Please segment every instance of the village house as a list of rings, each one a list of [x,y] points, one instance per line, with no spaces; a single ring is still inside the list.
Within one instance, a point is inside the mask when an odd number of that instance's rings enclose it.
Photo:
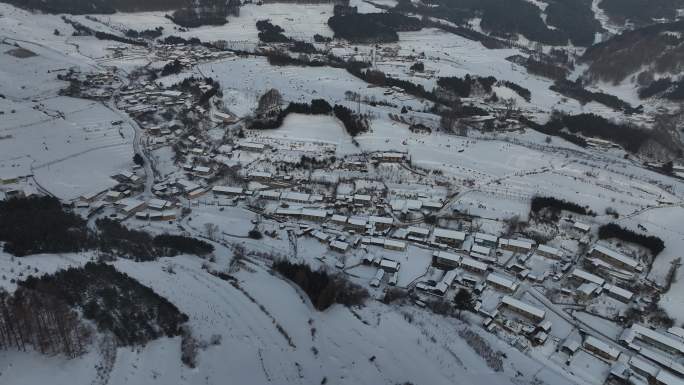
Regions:
[[[570,273],[570,278],[576,280],[580,282],[587,282],[596,284],[598,286],[602,286],[606,281],[602,278],[578,268],[576,268]]]
[[[272,190],[263,190],[265,191],[260,191],[257,195],[257,197],[262,199],[269,200],[279,200],[282,194],[278,191]]]
[[[309,202],[310,194],[297,192],[283,192],[281,195],[281,199],[285,201],[297,203],[307,203]]]
[[[635,295],[631,291],[627,290],[612,284],[605,283],[603,286],[604,292],[611,297],[625,303],[629,303]]]
[[[539,322],[543,320],[545,316],[545,311],[507,295],[502,298],[500,305],[507,308],[528,318],[536,322]]]
[[[491,273],[486,276],[486,281],[488,285],[500,291],[511,293],[516,291],[519,285],[515,279],[508,278],[495,273]]]
[[[376,162],[397,163],[402,162],[408,158],[407,154],[403,153],[393,152],[383,152],[381,153],[377,153],[372,155],[372,159]]]
[[[213,113],[213,115],[216,121],[226,124],[231,124],[237,122],[237,118],[233,115],[228,113],[218,112],[219,111]]]
[[[557,260],[564,258],[563,257],[563,252],[560,250],[556,248],[546,245],[540,245],[537,247],[536,254],[552,259]]]
[[[176,218],[176,212],[174,211],[169,210],[165,211],[159,212],[154,212],[150,213],[149,218],[150,220],[161,221],[168,221],[175,220]]]
[[[487,272],[488,266],[487,264],[467,257],[463,257],[460,262],[460,267],[465,270],[473,272],[479,274],[484,274]]]
[[[307,220],[314,221],[324,221],[327,217],[327,213],[325,210],[317,209],[311,209],[306,208],[302,209],[301,214],[302,218]]]
[[[267,172],[256,171],[254,172],[249,172],[247,176],[250,180],[258,181],[267,182],[273,179],[273,175],[271,173]]]
[[[265,151],[266,147],[265,145],[260,143],[245,142],[239,144],[239,149],[245,151],[259,153],[261,153]]]
[[[339,225],[344,225],[347,223],[348,217],[342,215],[336,214],[334,216],[333,214],[330,220],[333,223]]]
[[[404,251],[406,248],[406,243],[401,241],[393,240],[389,239],[385,239],[383,243],[383,246],[385,249],[397,251]]]
[[[584,341],[583,345],[584,349],[601,358],[610,361],[616,361],[621,352],[617,348],[613,347],[607,343],[596,338],[592,336],[587,336]]]
[[[440,228],[436,228],[433,230],[433,234],[435,241],[446,244],[455,248],[460,248],[465,240],[466,235],[464,232],[446,229]]]
[[[684,342],[680,339],[663,334],[639,324],[634,324],[630,329],[626,329],[619,338],[619,340],[629,346],[633,344],[635,340],[639,341],[663,351],[671,354],[684,355]]]
[[[154,198],[148,201],[148,205],[147,205],[149,209],[157,211],[163,211],[172,206],[172,203],[168,201]]]
[[[432,263],[434,266],[453,269],[459,266],[462,258],[460,255],[455,254],[442,251],[433,251],[433,259]]]
[[[349,249],[349,244],[346,242],[341,241],[337,240],[333,240],[329,245],[331,249],[339,252],[344,253]]]
[[[195,199],[203,195],[207,192],[207,190],[203,188],[198,188],[196,189],[191,191],[186,194],[187,198],[190,199]]]
[[[194,172],[198,175],[203,176],[207,176],[211,174],[212,170],[210,167],[204,166],[196,166],[193,168],[193,172]]]
[[[595,245],[591,250],[589,254],[590,256],[604,261],[618,268],[630,271],[640,271],[641,267],[638,261],[632,258],[626,256],[618,252],[601,245]]]
[[[242,195],[243,193],[243,188],[239,187],[223,186],[215,186],[211,189],[213,193],[218,195],[235,196]]]
[[[474,254],[478,254],[484,256],[489,256],[491,251],[489,248],[484,246],[473,243],[470,250],[471,251],[471,255]]]
[[[414,236],[421,238],[425,238],[428,237],[430,232],[428,228],[421,227],[415,226],[411,226],[406,229],[407,235]]]
[[[368,220],[371,225],[374,225],[375,229],[382,231],[387,229],[391,227],[393,224],[393,219],[394,218],[390,217],[370,216]]]
[[[367,219],[362,217],[350,217],[347,222],[347,227],[356,231],[365,231],[366,229],[367,223]]]
[[[585,234],[589,232],[591,228],[591,226],[587,224],[581,222],[575,221],[573,224],[573,229],[583,234]]]
[[[516,253],[527,253],[531,251],[535,244],[533,241],[521,239],[505,239],[501,238],[503,239],[499,239],[499,248]]]
[[[399,270],[400,266],[400,263],[392,260],[386,259],[382,259],[380,263],[380,268],[384,270],[389,273],[393,273]]]
[[[490,248],[495,248],[497,247],[498,237],[493,235],[488,234],[479,232],[477,232],[474,236],[474,242],[480,245]]]
[[[365,205],[370,205],[372,201],[372,197],[370,195],[362,194],[354,194],[353,197],[353,202]]]

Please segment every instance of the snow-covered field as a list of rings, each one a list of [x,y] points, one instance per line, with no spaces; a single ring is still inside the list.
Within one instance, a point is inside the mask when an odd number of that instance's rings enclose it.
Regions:
[[[553,350],[566,339],[580,339],[577,320],[614,340],[622,330],[616,323],[585,313],[575,313],[575,320],[535,292],[541,285],[524,283],[516,295],[531,305],[550,308],[546,319],[554,322],[549,343],[523,352],[513,348],[510,335],[485,332],[480,315],[469,314],[462,320],[441,316],[409,303],[385,305],[376,299],[385,287],[369,288],[371,297],[363,308],[348,308],[336,305],[323,312],[315,310],[301,289],[268,269],[272,257],[283,257],[344,273],[353,282],[366,287],[378,269],[361,263],[365,256],[387,258],[402,264],[396,287],[410,288],[420,279],[440,279],[444,271],[431,267],[434,249],[426,243],[410,243],[404,252],[366,245],[341,253],[301,230],[313,226],[353,241],[360,234],[271,216],[244,203],[253,198],[224,199],[208,193],[193,201],[181,195],[172,198],[180,215],[171,222],[129,218],[125,225],[155,233],[167,232],[212,238],[217,249],[211,259],[185,255],[144,263],[120,258],[111,264],[153,289],[190,316],[189,326],[200,341],[221,340],[200,349],[197,368],[191,369],[180,363],[180,338],[164,338],[136,348],[117,348],[114,362],[104,362],[103,346],[94,344],[84,356],[71,360],[28,352],[0,351],[0,384],[27,385],[49,380],[55,384],[89,383],[114,385],[185,384],[453,384],[549,384],[598,383],[606,377],[611,367],[583,349],[570,360]],[[205,62],[147,84],[169,87],[189,77],[210,77],[221,83],[223,100],[209,109],[224,108],[242,119],[252,114],[262,93],[275,87],[286,102],[307,102],[318,98],[369,115],[370,130],[352,139],[334,116],[289,115],[279,129],[262,131],[241,130],[239,139],[225,129],[230,147],[248,141],[271,145],[265,152],[234,151],[231,157],[196,157],[203,162],[222,161],[240,171],[278,171],[279,163],[298,163],[302,156],[364,159],[364,174],[330,167],[293,172],[295,179],[273,183],[249,181],[250,189],[307,191],[328,188],[334,193],[353,194],[367,189],[374,195],[433,197],[445,206],[433,212],[461,226],[459,215],[471,215],[474,227],[492,234],[502,234],[510,217],[528,220],[532,196],[550,196],[587,206],[598,215],[582,217],[593,229],[609,221],[663,238],[665,246],[647,276],[660,285],[684,246],[683,218],[684,182],[647,170],[621,150],[586,149],[536,132],[517,131],[486,133],[468,130],[459,136],[439,130],[439,117],[427,112],[431,104],[400,92],[388,93],[385,87],[375,87],[336,67],[271,66],[263,56],[233,56]],[[164,63],[142,48],[130,48],[123,57],[113,58],[108,46],[121,44],[78,35],[56,15],[34,15],[0,3],[0,172],[0,177],[29,176],[31,186],[67,201],[115,186],[111,174],[132,168],[134,148],[140,143],[128,116],[110,103],[61,96],[58,91],[68,84],[55,78],[75,66],[84,71],[117,67],[122,77],[141,66],[160,68]],[[438,76],[489,75],[523,85],[533,92],[529,103],[507,88],[494,87],[500,98],[513,98],[528,113],[543,120],[553,109],[572,113],[591,112],[614,118],[620,114],[594,103],[583,106],[548,89],[552,81],[531,74],[504,59],[521,52],[517,49],[489,50],[476,42],[430,28],[415,32],[401,32],[399,42],[378,47],[398,49],[394,59],[380,55],[375,68],[432,89]],[[256,20],[269,19],[293,38],[310,41],[314,34],[333,35],[326,22],[332,14],[332,5],[248,4],[224,26],[207,26],[181,31],[161,12],[72,17],[93,28],[113,33],[162,27],[164,36],[176,35],[254,47],[258,42]],[[0,288],[13,291],[18,279],[85,263],[97,256],[92,253],[31,256],[19,259],[0,251]],[[189,177],[173,160],[176,155],[168,144],[149,151],[156,172],[145,185]],[[493,350],[505,353],[502,371],[494,371],[458,332],[467,329],[479,335]],[[680,325],[684,320],[683,272],[680,268],[670,291],[659,302]],[[193,134],[209,139],[195,150],[210,152],[225,142],[223,126]],[[369,164],[369,154],[380,151],[404,152],[410,160],[400,164]],[[556,272],[558,262],[536,255],[527,262],[530,272],[538,276]],[[344,45],[330,50],[339,56],[370,58],[373,46]],[[237,286],[208,272],[230,270],[236,249],[248,255],[232,273]],[[504,294],[488,287],[482,297],[483,309],[494,311]],[[578,251],[578,239],[554,235],[550,242],[570,253]],[[628,307],[600,299],[590,305],[611,316]],[[408,70],[415,56],[425,53],[421,60],[434,77],[416,76]],[[376,198],[377,206],[352,208],[367,216],[378,212],[399,217]],[[392,113],[434,128],[430,133],[413,132]],[[17,44],[36,55],[22,58],[5,53]],[[349,101],[350,91],[388,105]],[[402,220],[401,228],[414,223],[431,228],[422,212],[419,219]],[[613,88],[632,103],[634,90],[624,85]],[[355,0],[360,12],[378,12],[371,3]],[[273,201],[268,209],[312,206]],[[350,208],[325,202],[327,213]],[[208,189],[216,182],[207,177],[194,179]],[[260,239],[249,238],[253,228],[266,234]],[[516,257],[508,252],[497,256],[499,262]],[[621,215],[617,221],[606,213],[612,209]],[[381,0],[380,5],[395,5],[394,0]]]

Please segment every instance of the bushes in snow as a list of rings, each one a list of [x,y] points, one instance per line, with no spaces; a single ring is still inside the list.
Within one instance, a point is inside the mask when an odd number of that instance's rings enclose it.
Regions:
[[[466,342],[476,353],[482,357],[490,368],[496,372],[503,371],[503,360],[504,354],[500,351],[494,351],[487,341],[474,331],[467,329],[463,329],[458,331],[459,336],[463,338]]]

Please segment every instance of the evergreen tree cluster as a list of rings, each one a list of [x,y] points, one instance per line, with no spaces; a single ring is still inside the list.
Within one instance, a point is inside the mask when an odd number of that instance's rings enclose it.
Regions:
[[[26,198],[18,198],[0,201],[0,241],[5,242],[4,251],[19,256],[43,253],[60,253],[80,251],[89,248],[94,244],[87,227],[86,221],[76,214],[63,210],[60,200],[50,197],[31,196]]]
[[[393,12],[385,13],[357,13],[352,12],[343,14],[337,14],[328,19],[328,24],[334,32],[336,38],[342,38],[355,43],[380,43],[395,42],[399,40],[397,32],[406,31],[419,31],[422,27],[422,23],[420,19]]]
[[[141,261],[147,261],[154,260],[160,257],[184,254],[207,255],[214,251],[213,245],[195,238],[177,235],[162,234],[153,237],[147,232],[129,229],[118,222],[107,218],[101,218],[96,221],[96,225],[99,231],[98,238],[99,250],[115,254],[125,258],[129,258]]]
[[[132,230],[109,218],[101,218],[96,221],[97,232],[91,231],[84,219],[70,211],[64,209],[58,199],[45,196],[31,196],[0,201],[0,241],[4,242],[4,251],[17,256],[45,253],[66,253],[97,249],[101,251],[139,260],[151,260],[164,256],[172,256],[182,253],[205,255],[213,252],[213,245],[191,237],[163,234],[154,237],[144,231]]]
[[[544,210],[549,210],[558,216],[562,210],[571,212],[582,215],[589,215],[594,216],[597,214],[585,207],[575,203],[551,197],[536,196],[532,198],[531,205],[531,212],[537,214]]]
[[[112,332],[120,345],[138,345],[162,337],[172,337],[180,335],[181,327],[188,319],[177,307],[148,287],[141,284],[136,280],[116,270],[112,265],[90,262],[79,268],[71,268],[40,277],[30,277],[19,283],[20,287],[37,293],[38,297],[50,298],[54,297],[72,307],[82,311],[83,317],[94,322],[100,331]]]
[[[307,295],[316,309],[323,311],[335,303],[341,304],[347,306],[353,306],[362,305],[368,297],[368,292],[363,288],[355,284],[348,281],[343,277],[329,274],[323,270],[313,271],[310,266],[303,263],[299,264],[290,262],[286,260],[278,260],[273,265],[273,269],[299,286]]]
[[[285,119],[289,114],[294,113],[310,115],[327,115],[331,113],[333,109],[328,102],[323,99],[313,99],[310,104],[293,102],[289,103],[286,108],[278,112],[274,119],[261,119],[255,120],[249,125],[249,129],[263,130],[270,129],[276,129],[281,127]]]
[[[610,223],[599,227],[599,239],[608,239],[613,238],[632,243],[642,246],[650,250],[654,257],[664,250],[665,245],[662,239],[656,236],[648,236],[644,234],[637,233],[631,230],[622,227],[614,223]]]
[[[582,86],[580,78],[575,82],[563,79],[555,82],[555,84],[550,87],[550,89],[570,98],[576,99],[583,105],[593,101],[604,105],[618,111],[624,111],[628,113],[632,113],[637,111],[637,109],[633,108],[629,103],[613,95],[602,92],[589,91]]]
[[[344,106],[340,105],[335,105],[333,109],[334,114],[343,124],[347,132],[350,136],[354,137],[362,133],[367,132],[369,128],[367,120],[362,116],[355,113],[350,109]]]

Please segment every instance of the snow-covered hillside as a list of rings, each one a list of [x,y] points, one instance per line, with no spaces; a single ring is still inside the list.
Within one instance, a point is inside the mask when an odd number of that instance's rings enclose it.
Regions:
[[[684,321],[683,270],[677,268],[683,243],[684,166],[649,163],[645,154],[633,153],[599,135],[560,129],[551,133],[546,123],[563,115],[592,114],[620,122],[650,126],[664,105],[650,102],[634,114],[593,101],[584,103],[551,89],[557,79],[531,72],[520,60],[552,55],[550,48],[520,40],[499,50],[440,26],[398,32],[396,43],[358,44],[334,38],[328,23],[334,4],[265,3],[246,4],[224,25],[182,29],[160,12],[101,15],[46,15],[0,4],[0,201],[41,194],[59,198],[57,205],[84,218],[81,229],[97,239],[82,250],[15,257],[5,247],[13,241],[0,232],[0,291],[7,296],[21,289],[21,280],[97,261],[108,264],[154,291],[189,317],[182,336],[162,337],[134,347],[121,344],[82,307],[75,311],[94,332],[85,354],[72,358],[0,346],[0,384],[27,385],[40,383],[117,385],[186,384],[603,384],[621,373],[635,385],[678,375],[684,356],[634,337],[629,344],[622,339],[640,323],[684,344],[684,335],[675,336]],[[271,267],[281,259],[321,269],[367,291],[365,305],[316,309],[298,276],[289,280]],[[116,241],[102,239],[107,220],[117,224],[121,244],[168,233],[204,241],[215,248],[210,254],[171,253],[147,258],[119,252]],[[639,237],[604,237],[601,230],[609,223],[664,241],[657,255]],[[635,106],[641,102],[632,84],[609,85],[598,82],[590,90],[611,93]],[[261,42],[256,21],[267,19],[284,30],[285,42]],[[351,2],[362,15],[397,5],[393,0]],[[182,345],[189,334],[197,340],[196,366],[184,362]],[[468,96],[453,96],[440,80],[468,85]],[[531,203],[541,196],[563,206],[531,210]],[[605,29],[616,32],[594,2],[592,8]],[[134,38],[130,30],[159,34],[154,39]],[[474,299],[461,309],[457,297],[465,291]],[[568,76],[573,81],[587,68],[579,64]],[[252,129],[261,121],[278,125],[272,129]],[[543,11],[549,2],[529,0]],[[574,61],[575,47],[562,47]],[[362,77],[373,71],[383,82]],[[653,368],[644,375],[640,360]],[[354,133],[348,118],[363,129]],[[139,249],[161,247],[151,241]]]

